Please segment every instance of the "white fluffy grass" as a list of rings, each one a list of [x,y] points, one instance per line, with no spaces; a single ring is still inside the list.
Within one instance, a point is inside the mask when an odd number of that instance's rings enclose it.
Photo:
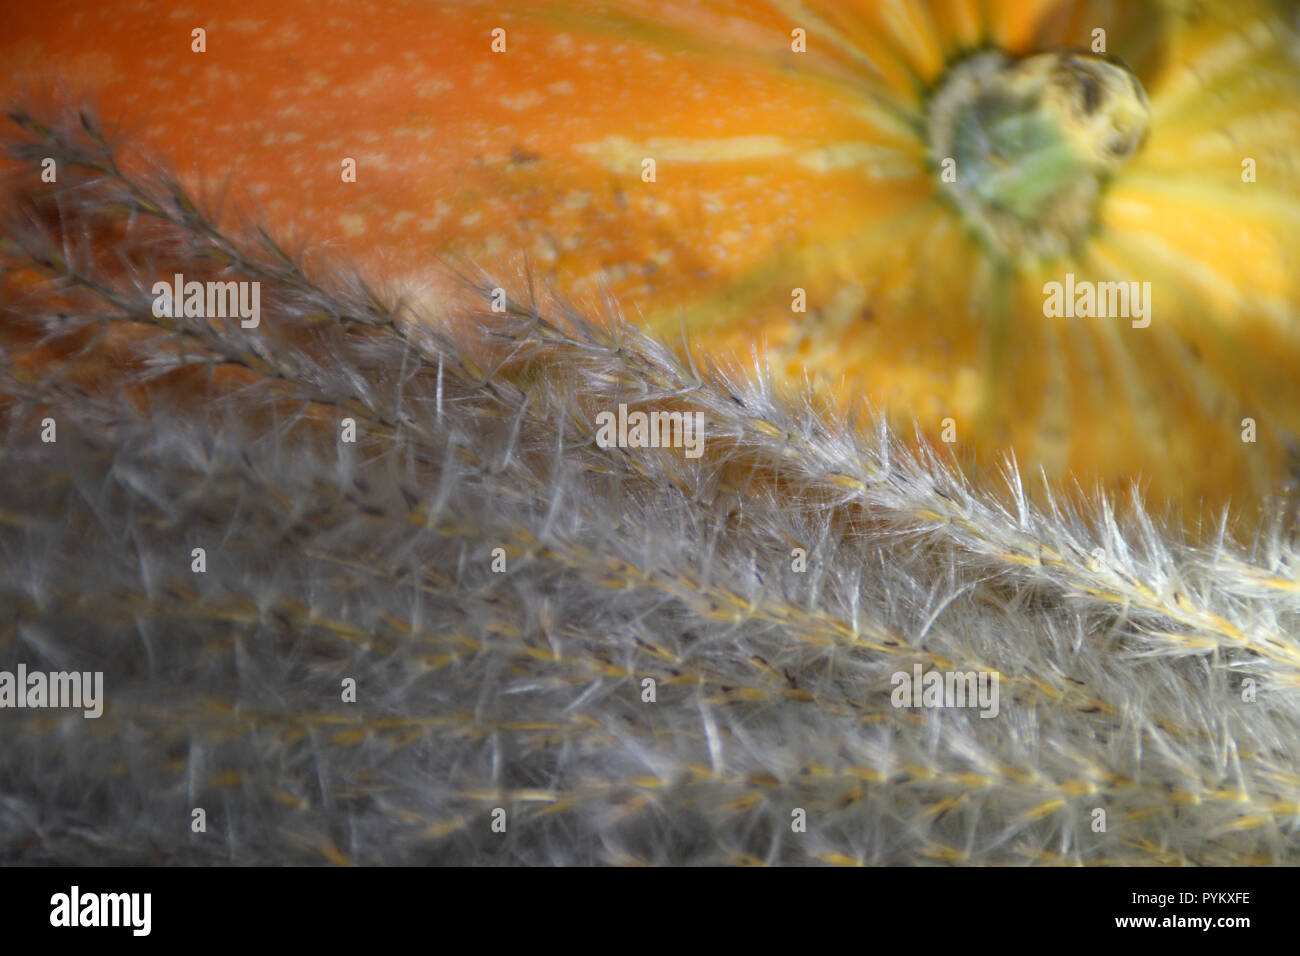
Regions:
[[[836,420],[810,398],[778,394],[763,376],[699,368],[608,314],[600,325],[526,294],[505,317],[448,301],[428,315],[394,304],[355,279],[318,280],[254,229],[221,230],[164,177],[123,174],[94,122],[67,116],[51,129],[22,114],[28,159],[53,154],[82,174],[50,196],[14,204],[6,231],[6,268],[37,267],[50,281],[0,301],[7,374],[0,470],[0,668],[104,670],[108,703],[98,722],[56,711],[0,711],[0,858],[8,862],[701,863],[1295,863],[1300,856],[1300,589],[1296,548],[1274,529],[1245,551],[1225,535],[1195,545],[1129,506],[1122,516],[1102,500],[1088,514],[977,488],[943,460],[910,452],[884,427]],[[261,328],[218,320],[153,318],[149,286],[174,272],[263,282]],[[618,405],[703,411],[706,454],[596,447],[593,416]],[[1001,713],[893,708],[890,676],[913,667],[998,672]],[[31,369],[32,335],[64,355]],[[357,444],[338,442],[341,418],[356,419]],[[109,256],[86,239],[119,228]],[[58,421],[57,443],[38,440],[42,418]],[[191,572],[192,548],[207,549],[207,573]],[[191,832],[193,808],[207,811],[207,833]],[[357,703],[341,701],[341,681],[357,680]],[[809,553],[807,573],[791,570],[792,549]],[[641,701],[645,677],[657,681],[657,702]],[[506,833],[492,832],[493,808],[506,810]],[[495,547],[506,550],[507,571],[491,571]],[[792,832],[794,809],[806,810],[807,832]]]

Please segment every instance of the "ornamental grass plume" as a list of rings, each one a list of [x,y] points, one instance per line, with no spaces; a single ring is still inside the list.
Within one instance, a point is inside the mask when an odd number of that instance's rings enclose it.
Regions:
[[[494,279],[467,277],[465,299],[404,304],[335,263],[293,253],[251,225],[225,225],[173,179],[124,173],[97,121],[87,112],[48,119],[17,112],[27,162],[53,155],[66,178],[13,204],[5,230],[3,510],[0,514],[1,664],[104,672],[107,703],[99,720],[55,710],[6,710],[0,857],[9,862],[146,863],[1295,863],[1300,812],[1300,587],[1295,546],[1276,526],[1244,549],[1223,532],[1195,545],[1134,501],[1037,507],[1019,487],[1004,499],[975,486],[943,452],[902,442],[884,422],[838,419],[814,390],[790,392],[768,375],[678,353],[610,313],[588,316],[520,283],[503,314],[490,308]],[[706,453],[600,446],[592,421],[619,403],[703,413]],[[157,314],[153,281],[174,274],[261,282],[261,321]],[[996,674],[998,710],[896,706],[897,673]]]

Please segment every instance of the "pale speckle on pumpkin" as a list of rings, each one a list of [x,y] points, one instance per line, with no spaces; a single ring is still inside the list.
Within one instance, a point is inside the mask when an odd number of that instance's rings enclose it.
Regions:
[[[341,214],[338,218],[339,224],[343,230],[345,236],[350,237],[354,237],[363,234],[366,230],[366,224],[365,217],[359,214],[347,213],[349,214]]]

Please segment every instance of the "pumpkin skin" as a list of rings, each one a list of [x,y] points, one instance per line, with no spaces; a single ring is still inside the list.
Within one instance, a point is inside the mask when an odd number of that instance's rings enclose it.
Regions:
[[[1297,324],[1300,206],[1300,66],[1294,17],[1282,3],[945,2],[820,4],[624,3],[612,4],[261,3],[232,14],[214,3],[177,12],[158,2],[94,7],[56,2],[14,12],[4,46],[9,95],[20,100],[58,85],[65,99],[90,101],[132,146],[173,166],[187,185],[211,194],[220,184],[276,233],[331,246],[370,272],[396,280],[436,310],[448,288],[445,264],[469,265],[510,282],[524,272],[592,312],[607,304],[718,361],[766,362],[778,381],[811,381],[844,402],[862,397],[935,443],[956,433],[955,452],[975,468],[994,470],[1009,451],[1028,474],[1044,473],[1056,492],[1141,483],[1150,505],[1179,504],[1191,519],[1229,503],[1246,520],[1284,489],[1293,465],[1287,447],[1300,430]],[[1106,182],[1093,226],[1065,255],[1004,261],[988,253],[944,196],[923,133],[926,104],[951,64],[985,46],[1016,56],[1091,45],[1095,28],[1146,88],[1152,119],[1146,144]],[[1145,329],[1116,318],[1047,318],[1043,287],[1070,273],[1079,281],[1150,281],[1153,322]],[[206,53],[190,51],[192,28],[206,29]],[[344,157],[357,160],[356,183],[341,180]],[[806,30],[807,52],[792,51],[792,29]],[[792,312],[793,290],[805,290],[807,312]],[[1258,423],[1257,442],[1242,441],[1247,418]],[[655,159],[655,182],[642,180],[644,159]],[[1242,181],[1245,159],[1255,160],[1256,182]],[[505,52],[491,49],[496,27],[505,30]]]

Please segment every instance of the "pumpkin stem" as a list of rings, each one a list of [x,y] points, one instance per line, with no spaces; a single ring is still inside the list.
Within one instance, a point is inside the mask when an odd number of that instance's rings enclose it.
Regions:
[[[983,51],[953,65],[930,101],[927,117],[928,147],[945,195],[954,203],[969,226],[1000,256],[1009,259],[1054,257],[1068,252],[1091,228],[1104,179],[1139,150],[1148,130],[1149,112],[1140,81],[1124,67],[1101,58],[1077,52],[1050,52],[1015,61],[999,51]]]

